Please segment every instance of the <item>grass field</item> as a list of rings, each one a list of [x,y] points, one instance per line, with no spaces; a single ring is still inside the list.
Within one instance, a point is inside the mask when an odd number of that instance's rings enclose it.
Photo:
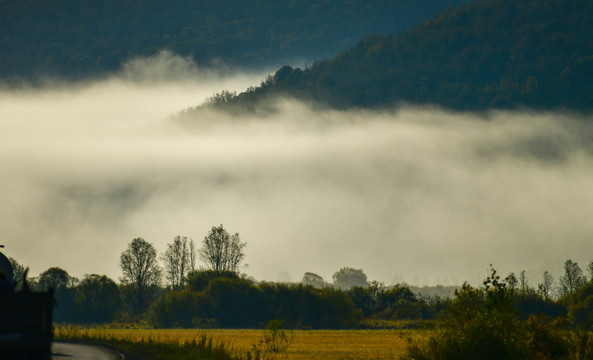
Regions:
[[[299,330],[294,332],[294,340],[286,352],[278,354],[274,359],[296,360],[313,359],[339,360],[398,359],[405,351],[409,337],[419,341],[426,336],[427,332],[419,330]],[[214,343],[221,342],[226,344],[234,351],[240,354],[246,353],[263,339],[264,330],[200,330],[178,329],[125,329],[77,328],[76,331],[91,338],[112,338],[134,341],[177,342],[183,343],[206,336],[213,339]],[[56,332],[56,338],[64,337],[65,331],[72,331],[72,327],[68,329],[57,327]]]

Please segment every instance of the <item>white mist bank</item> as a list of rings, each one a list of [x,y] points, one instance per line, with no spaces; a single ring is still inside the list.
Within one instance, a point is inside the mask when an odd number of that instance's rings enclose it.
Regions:
[[[260,82],[264,74],[227,76],[201,72],[195,66],[169,54],[155,64],[155,59],[137,59],[119,77],[74,88],[0,91],[0,226],[5,254],[30,267],[33,275],[57,265],[77,276],[92,273],[106,274],[115,279],[120,276],[119,255],[134,237],[144,237],[162,251],[175,235],[190,236],[199,243],[213,225],[222,224],[247,242],[247,273],[258,279],[276,280],[280,274],[297,282],[306,271],[318,273],[330,282],[332,273],[345,266],[362,268],[370,278],[389,283],[396,279],[418,284],[478,282],[485,277],[490,263],[503,274],[527,270],[532,285],[536,285],[545,269],[559,275],[563,260],[574,259],[584,268],[593,257],[593,222],[587,220],[593,209],[593,163],[590,120],[561,113],[495,112],[484,116],[414,108],[382,112],[358,111],[315,111],[305,105],[288,101],[280,102],[280,112],[264,119],[248,117],[227,121],[225,114],[208,114],[209,126],[183,127],[167,117],[223,89],[240,90]]]

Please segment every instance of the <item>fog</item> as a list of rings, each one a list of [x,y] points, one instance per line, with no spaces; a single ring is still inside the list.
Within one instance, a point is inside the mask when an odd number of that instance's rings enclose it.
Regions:
[[[211,227],[220,224],[246,241],[246,273],[260,280],[300,280],[305,272],[315,272],[330,281],[332,273],[345,266],[363,269],[370,279],[391,283],[401,280],[413,284],[458,284],[465,280],[476,284],[486,276],[490,263],[502,273],[526,271],[535,286],[546,269],[557,277],[566,258],[576,261],[584,268],[593,257],[593,186],[593,129],[588,118],[571,114],[518,111],[480,114],[447,112],[436,108],[403,107],[383,112],[317,110],[299,102],[278,99],[278,111],[264,118],[246,115],[237,119],[225,114],[202,113],[193,126],[175,120],[171,115],[202,102],[205,98],[222,89],[239,91],[259,83],[267,74],[240,73],[225,69],[203,71],[187,60],[166,52],[155,57],[130,61],[121,72],[105,80],[70,85],[48,81],[44,88],[4,88],[0,92],[0,226],[5,254],[30,267],[33,276],[52,266],[60,266],[76,277],[95,272],[119,279],[119,255],[133,238],[142,236],[162,252],[175,235],[189,236],[199,243]]]

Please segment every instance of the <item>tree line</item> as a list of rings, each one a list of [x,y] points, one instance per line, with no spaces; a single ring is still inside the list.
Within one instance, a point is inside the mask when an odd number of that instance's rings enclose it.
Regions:
[[[234,0],[204,1],[180,0],[161,1],[157,0],[104,1],[84,0],[72,1],[5,0],[0,3],[0,79],[19,78],[32,81],[37,77],[89,78],[118,70],[124,62],[135,56],[150,56],[167,49],[204,65],[222,61],[227,64],[246,67],[264,67],[298,59],[315,59],[332,55],[369,34],[388,34],[408,29],[452,6],[467,3],[471,0],[372,0],[256,0],[247,2]]]
[[[593,102],[593,45],[590,40],[593,36],[593,2],[586,0],[494,0],[476,2],[454,9],[449,9],[436,18],[398,36],[370,36],[332,58],[319,61],[304,69],[284,66],[260,85],[233,97],[215,96],[205,104],[231,110],[262,107],[277,97],[292,97],[338,108],[377,108],[392,107],[402,103],[418,105],[427,104],[462,110],[507,109],[518,108],[591,110]]]
[[[87,324],[119,322],[144,322],[156,327],[168,328],[173,327],[197,328],[218,327],[226,328],[259,327],[277,318],[290,328],[315,329],[368,327],[387,320],[415,320],[410,324],[423,324],[424,320],[446,318],[457,311],[456,307],[468,297],[480,306],[493,285],[474,288],[465,283],[452,297],[430,296],[413,293],[406,284],[388,286],[376,281],[369,281],[363,270],[344,267],[334,273],[330,283],[313,272],[306,272],[299,283],[259,282],[243,273],[246,243],[242,242],[238,233],[231,234],[222,225],[212,227],[199,247],[190,238],[177,236],[159,256],[154,245],[141,238],[134,238],[120,254],[121,279],[117,282],[104,275],[90,274],[79,280],[60,268],[54,266],[28,281],[30,287],[39,290],[54,288],[57,306],[55,316],[56,322]],[[563,273],[557,280],[546,270],[537,286],[531,284],[524,270],[518,275],[511,273],[502,280],[497,280],[508,294],[510,307],[515,315],[524,320],[539,315],[559,321],[568,321],[572,324],[593,324],[593,261],[587,265],[588,278],[577,262],[568,259],[564,264]],[[22,280],[26,268],[10,258],[13,265],[15,281]]]
[[[576,262],[568,260],[564,263],[564,272],[555,287],[553,279],[546,271],[543,276],[543,282],[536,287],[530,287],[523,271],[518,279],[513,273],[503,279],[493,267],[481,287],[472,287],[465,283],[448,307],[447,313],[439,321],[439,331],[432,333],[425,344],[411,343],[403,359],[428,360],[436,360],[481,359],[486,360],[505,359],[528,360],[545,359],[568,360],[593,358],[593,336],[590,331],[593,324],[593,263],[589,262],[588,269],[591,277],[586,277]],[[551,300],[551,296],[556,296],[556,300]]]

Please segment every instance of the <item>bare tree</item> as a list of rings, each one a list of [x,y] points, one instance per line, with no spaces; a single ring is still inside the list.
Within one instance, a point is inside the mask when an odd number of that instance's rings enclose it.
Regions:
[[[512,291],[516,290],[519,282],[514,272],[511,272],[504,280],[505,283],[509,286]]]
[[[166,252],[161,256],[165,264],[165,270],[167,278],[170,282],[172,288],[175,289],[180,288],[183,284],[188,273],[194,270],[195,262],[195,253],[193,240],[189,239],[186,237],[176,236],[172,243],[168,244]]]
[[[152,244],[141,238],[135,238],[128,245],[127,249],[123,251],[120,257],[120,265],[122,269],[123,275],[121,282],[129,288],[129,292],[128,305],[135,314],[139,314],[146,310],[153,294],[154,289],[160,284],[161,274],[161,270],[157,262],[156,250]]]
[[[529,283],[526,275],[526,271],[524,270],[522,271],[521,272],[519,277],[520,291],[522,295],[524,295],[528,293],[530,289],[529,288]]]
[[[189,269],[188,274],[195,271],[196,269],[196,256],[197,250],[194,243],[193,239],[190,239],[189,246]]]
[[[247,243],[241,242],[238,233],[231,235],[221,225],[218,227],[213,227],[204,239],[203,244],[199,252],[200,257],[207,264],[208,268],[217,271],[224,271],[239,272],[240,265],[245,256],[243,250]]]
[[[553,289],[554,279],[552,275],[547,271],[546,270],[543,274],[543,281],[538,286],[538,292],[547,300],[551,299],[553,296]]]
[[[567,296],[572,294],[581,286],[585,284],[586,278],[578,264],[579,263],[574,262],[571,260],[566,260],[564,266],[564,274],[559,278],[560,286],[560,292],[561,296]]]

